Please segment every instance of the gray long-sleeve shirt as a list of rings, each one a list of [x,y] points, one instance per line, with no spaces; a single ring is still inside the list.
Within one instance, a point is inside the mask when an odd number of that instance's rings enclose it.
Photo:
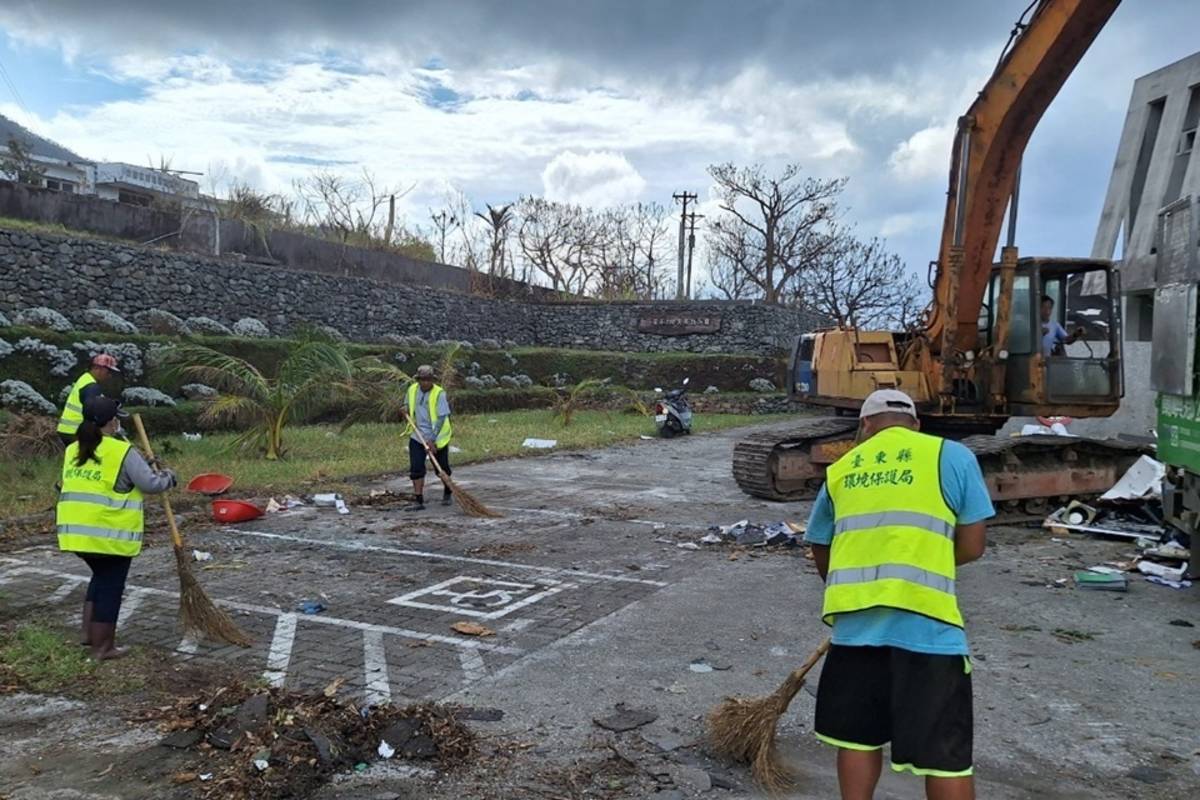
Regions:
[[[442,392],[439,397],[436,409],[437,419],[430,421],[428,393],[424,392],[418,386],[416,398],[416,413],[415,426],[430,445],[436,441],[437,436],[450,414],[450,409],[446,392]],[[414,440],[418,439],[415,432],[409,437]]]
[[[166,491],[176,484],[176,477],[173,471],[168,469],[161,472],[155,471],[136,448],[131,447],[124,460],[114,487],[117,493],[128,493],[135,487],[146,494],[156,494]]]

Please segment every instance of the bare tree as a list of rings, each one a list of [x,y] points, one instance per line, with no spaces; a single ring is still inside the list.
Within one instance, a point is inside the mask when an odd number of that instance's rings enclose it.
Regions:
[[[719,252],[711,247],[707,250],[707,262],[709,273],[709,279],[714,289],[727,300],[738,300],[753,299],[761,296],[761,288],[752,282],[747,271],[737,266],[748,262],[748,258],[744,251],[745,239],[738,239],[726,243],[727,247],[738,249],[733,252],[727,251]]]
[[[604,234],[603,225],[597,215],[579,206],[551,201],[538,197],[524,197],[518,203],[520,222],[518,230],[518,243],[523,256],[535,270],[549,280],[552,288],[557,291],[580,294],[585,293],[595,268],[599,240]]]
[[[669,243],[668,233],[670,229],[666,209],[657,203],[639,204],[611,209],[603,215],[602,222],[606,233],[598,239],[602,256],[596,272],[602,277],[597,291],[600,296],[612,299],[617,297],[652,299],[662,293],[664,280],[663,269]]]
[[[436,257],[433,247],[416,232],[410,230],[401,222],[397,225],[390,211],[394,197],[404,197],[414,186],[403,189],[383,187],[369,170],[364,169],[358,178],[350,178],[325,170],[318,170],[308,177],[294,182],[293,186],[299,213],[299,225],[307,231],[348,245],[382,248],[405,253],[414,257],[433,261]]]
[[[768,176],[761,165],[739,168],[727,163],[708,168],[720,195],[722,215],[709,226],[708,242],[721,271],[745,276],[726,282],[756,286],[765,302],[778,304],[783,298],[785,289],[800,273],[837,244],[837,201],[846,184],[846,179],[800,179],[800,167],[794,164],[786,166],[778,176]]]
[[[791,299],[830,317],[841,327],[903,328],[913,323],[923,304],[924,294],[918,281],[897,255],[887,251],[885,242],[877,238],[865,242],[846,235],[838,248],[826,253],[800,275],[791,288]]]
[[[27,146],[15,137],[9,137],[7,144],[6,151],[0,154],[0,171],[11,177],[16,182],[34,186],[42,186],[45,178],[45,173],[41,165],[33,159],[32,155]]]
[[[488,273],[491,278],[508,278],[510,266],[507,259],[510,230],[514,220],[513,203],[501,206],[486,205],[487,213],[476,212],[475,216],[484,221],[489,231]]]

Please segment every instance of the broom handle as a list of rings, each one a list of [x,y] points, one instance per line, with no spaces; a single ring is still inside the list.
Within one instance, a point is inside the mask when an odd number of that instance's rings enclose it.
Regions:
[[[160,496],[174,545],[178,549],[182,549],[183,545],[182,539],[178,529],[171,505],[165,492]],[[154,454],[139,413],[133,413],[132,418],[141,446],[150,459],[154,459]]]
[[[800,667],[793,671],[790,677],[798,681],[802,680],[807,674],[821,659],[829,649],[831,645],[831,638],[827,637],[816,649]]]
[[[447,484],[448,479],[437,460],[436,451],[430,454],[430,461],[432,461],[435,470],[443,484]],[[417,436],[418,440],[427,451],[429,450],[429,445],[417,427],[414,421],[409,420],[413,427],[413,432]]]

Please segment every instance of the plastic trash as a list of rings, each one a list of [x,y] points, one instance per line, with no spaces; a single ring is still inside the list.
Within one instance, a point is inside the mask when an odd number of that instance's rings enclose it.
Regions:
[[[1174,568],[1146,560],[1138,561],[1137,567],[1138,571],[1144,575],[1155,577],[1170,581],[1181,581],[1186,573],[1188,564],[1185,561],[1179,568]]]
[[[313,504],[318,507],[334,507],[341,498],[341,495],[336,493],[322,493],[313,495]]]
[[[388,744],[385,739],[381,741],[377,749],[378,754],[381,758],[388,759],[392,758],[395,754],[395,749]]]
[[[313,615],[318,614],[326,610],[326,607],[318,601],[304,600],[298,604],[298,610],[307,615]]]
[[[194,561],[203,562],[211,561],[213,557],[211,553],[209,552],[193,549],[192,553]]]
[[[1162,499],[1162,485],[1166,475],[1165,464],[1143,454],[1125,473],[1110,490],[1100,496],[1102,501]]]
[[[525,439],[521,447],[533,449],[551,449],[557,445],[557,440],[534,438],[530,437]]]
[[[349,514],[350,512],[343,498],[339,494],[335,501],[335,507],[338,513],[342,515]]]
[[[194,433],[184,432],[182,436],[185,441],[200,441],[202,438],[202,434],[198,432]]]

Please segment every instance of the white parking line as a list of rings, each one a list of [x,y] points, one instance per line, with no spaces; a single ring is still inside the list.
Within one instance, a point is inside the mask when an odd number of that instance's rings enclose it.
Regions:
[[[523,649],[483,642],[477,640],[457,638],[396,627],[321,615],[305,615],[304,621],[362,631],[370,630],[405,638],[453,646],[457,648],[486,651],[514,655],[523,654]],[[223,599],[213,599],[218,606],[276,617],[295,614],[277,608]],[[45,575],[66,579],[73,577],[77,579],[87,579],[82,576],[41,567],[26,566],[17,568],[9,573]],[[149,587],[128,587],[144,592],[149,595],[178,599],[179,592]]]
[[[295,638],[297,619],[296,613],[282,613],[277,617],[275,630],[268,654],[267,661],[267,669],[262,675],[272,687],[281,687],[285,683]]]
[[[473,683],[486,677],[487,673],[482,657],[478,652],[461,650],[459,656],[464,675],[464,683]]]
[[[598,580],[646,585],[662,588],[668,586],[666,582],[616,575],[579,571],[561,568],[451,555],[440,553],[394,548],[357,542],[315,539],[287,534],[280,534],[232,528],[225,526],[216,531],[223,534],[245,536],[293,542],[357,552],[379,552],[402,556],[483,565],[538,572],[550,575],[558,575]]]
[[[129,620],[145,600],[147,593],[145,589],[135,587],[129,589],[122,600],[119,615],[119,622],[127,625]]]
[[[391,700],[391,691],[383,635],[380,631],[367,630],[363,632],[364,654],[365,702],[369,705],[383,705]]]
[[[88,578],[77,577],[73,577],[64,581],[62,585],[52,593],[49,598],[50,602],[58,603],[63,601],[79,586],[88,582]]]

